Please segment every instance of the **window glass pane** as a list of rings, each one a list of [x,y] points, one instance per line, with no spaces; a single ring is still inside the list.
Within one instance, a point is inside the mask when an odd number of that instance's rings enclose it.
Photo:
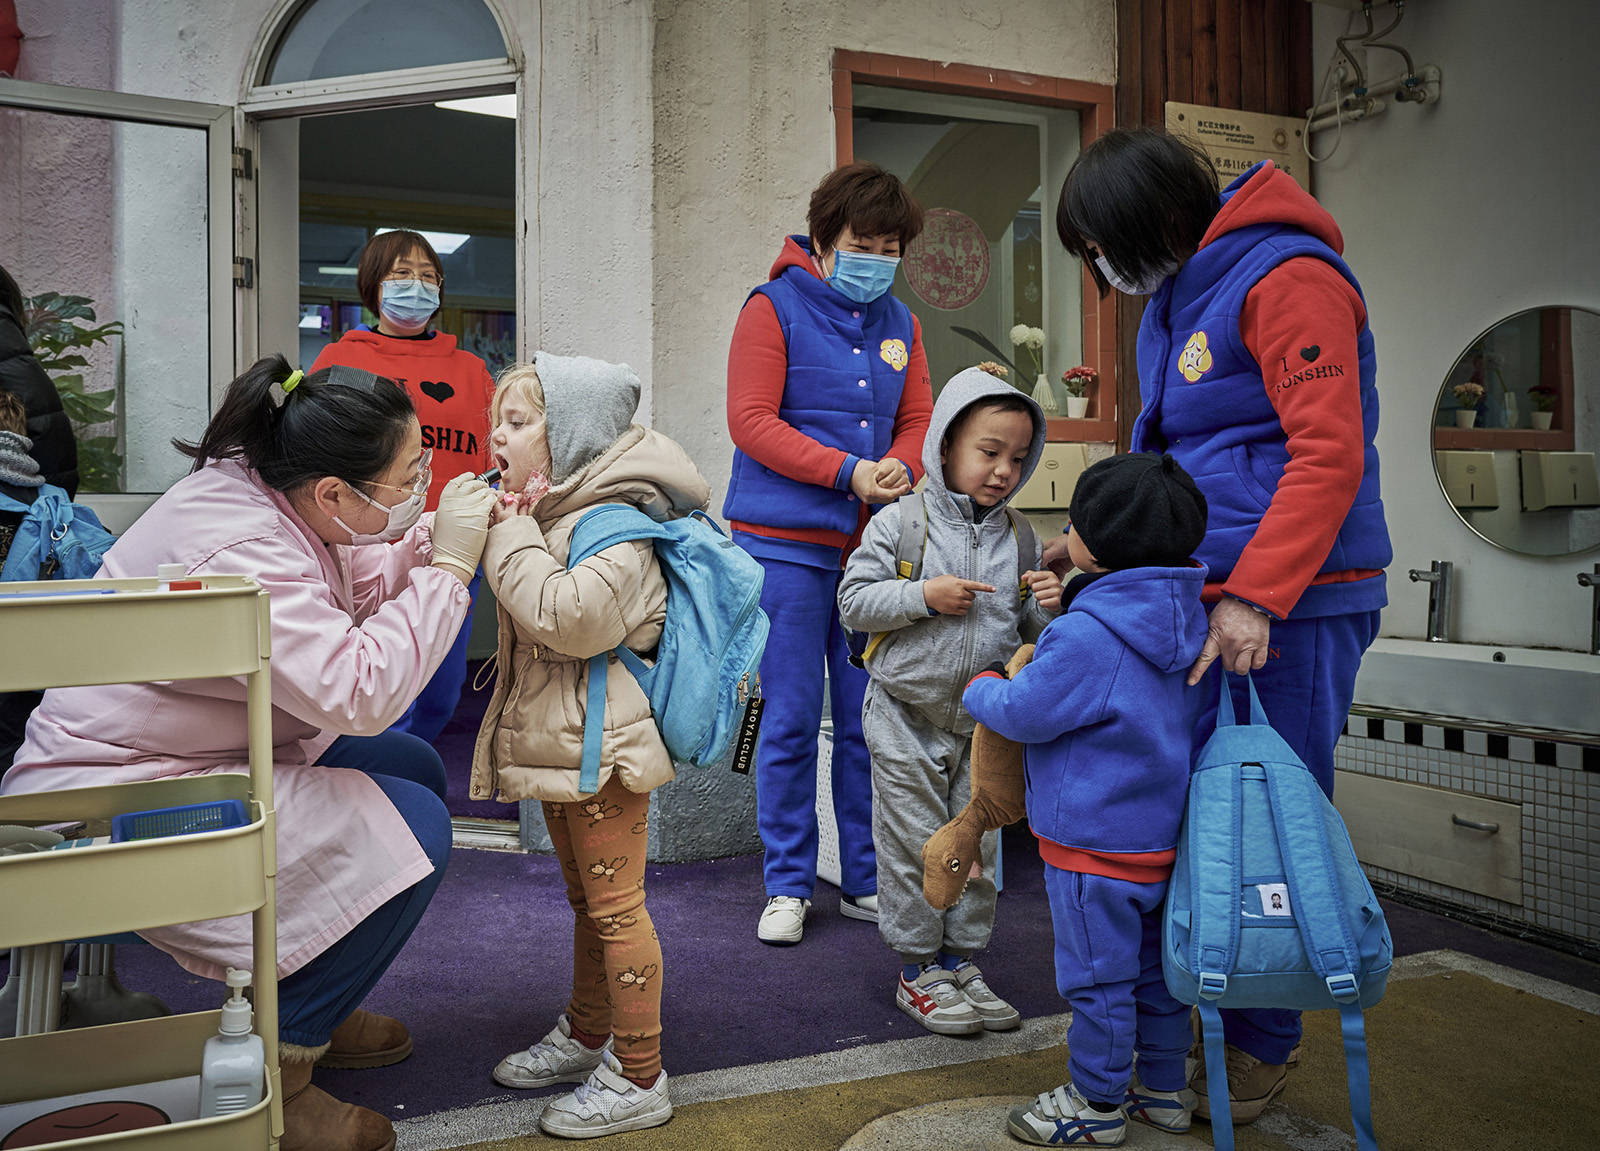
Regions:
[[[498,27],[488,8],[478,0],[311,0],[296,14],[274,52],[261,83],[276,84],[479,60],[505,59],[507,53]]]
[[[209,355],[206,136],[202,129],[116,122],[20,109],[0,109],[0,190],[17,211],[0,215],[0,253],[25,296],[32,299],[30,339],[75,421],[82,491],[160,492],[188,471],[190,463],[169,445],[173,436],[193,440],[202,432],[209,416]]]
[[[461,346],[484,359],[492,373],[510,364],[515,355],[515,118],[422,106],[324,116],[303,121],[300,130],[300,364],[310,365],[324,346],[359,324],[376,322],[362,307],[355,280],[359,256],[369,237],[385,229],[408,228],[425,234],[439,255],[444,275],[442,306],[433,326],[456,336]]]
[[[991,100],[859,85],[854,92],[854,151],[856,159],[876,162],[903,179],[926,212],[925,230],[909,248],[894,290],[920,320],[935,392],[957,371],[988,359],[1015,367],[1010,380],[1033,393],[1042,374],[1047,380],[1038,395],[1050,415],[1064,415],[1066,407],[1060,372],[1083,361],[1080,265],[1053,240],[1054,197],[1078,149],[1079,125],[1076,111]],[[1013,345],[1009,335],[1018,324],[1045,332],[1043,349]]]

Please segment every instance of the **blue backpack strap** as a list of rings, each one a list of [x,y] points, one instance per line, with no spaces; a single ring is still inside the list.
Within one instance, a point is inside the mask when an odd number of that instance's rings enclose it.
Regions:
[[[1215,1004],[1202,999],[1197,1006],[1201,1022],[1207,1085],[1214,1151],[1234,1151],[1234,1138],[1231,1117],[1230,1092],[1227,1080],[1224,1029],[1219,1010]]]
[[[1217,826],[1226,826],[1229,838],[1228,867],[1196,866],[1191,868],[1193,929],[1191,940],[1191,969],[1197,977],[1199,998],[1202,1004],[1222,998],[1237,960],[1240,932],[1238,905],[1242,882],[1242,835],[1243,789],[1240,769],[1235,765],[1196,770],[1190,780],[1190,809],[1199,804],[1206,814],[1207,833],[1214,835]],[[1226,673],[1222,674],[1217,723],[1219,732],[1235,725]],[[1188,822],[1191,851],[1198,847],[1203,831],[1194,820]]]
[[[1357,1136],[1358,1151],[1378,1151],[1371,1110],[1370,1075],[1362,1009],[1359,1003],[1340,1004],[1341,1028],[1345,1051],[1348,1087],[1353,1125]]]
[[[569,542],[568,569],[619,543],[642,538],[668,538],[671,534],[641,511],[629,505],[599,505],[585,513],[575,527]],[[603,652],[589,658],[583,753],[579,784],[580,793],[589,795],[599,791],[599,771],[603,736],[609,653]],[[614,651],[636,676],[644,666],[632,652],[621,646]]]

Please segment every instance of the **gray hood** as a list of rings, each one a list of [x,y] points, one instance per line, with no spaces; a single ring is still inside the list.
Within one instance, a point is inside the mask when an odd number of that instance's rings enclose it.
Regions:
[[[552,460],[551,485],[559,486],[615,443],[632,424],[640,396],[640,378],[625,364],[615,364],[584,356],[563,356],[541,350],[535,353],[533,362],[544,394],[548,443]]]
[[[1028,394],[974,366],[959,372],[946,383],[935,404],[924,441],[922,457],[930,506],[946,514],[957,513],[961,519],[972,519],[972,502],[969,497],[954,497],[945,484],[941,448],[946,432],[964,410],[985,397],[1017,396],[1025,401],[1033,421],[1034,432],[1020,479],[1011,496],[1030,478],[1040,460],[1046,437],[1045,417],[1037,402]],[[1010,502],[1010,495],[1002,504]]]

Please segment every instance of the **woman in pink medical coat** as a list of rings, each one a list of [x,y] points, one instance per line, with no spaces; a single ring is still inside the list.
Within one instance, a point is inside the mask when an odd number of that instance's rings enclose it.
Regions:
[[[196,464],[106,553],[102,577],[152,576],[162,563],[182,563],[187,574],[243,574],[255,577],[271,595],[273,737],[278,846],[277,893],[282,1080],[285,1098],[285,1148],[383,1149],[394,1145],[391,1124],[375,1112],[341,1103],[310,1085],[311,1066],[370,1067],[396,1062],[411,1052],[411,1038],[400,1021],[360,1010],[358,1005],[406,940],[441,878],[451,843],[442,764],[431,746],[407,734],[387,732],[443,660],[468,610],[467,583],[478,565],[493,495],[483,482],[465,474],[446,485],[435,514],[421,515],[431,470],[411,401],[392,380],[341,366],[304,376],[277,355],[258,362],[234,382],[198,444],[176,444]],[[22,747],[0,790],[10,794],[247,769],[244,687],[238,678],[51,689],[30,719]],[[247,916],[144,931],[147,938],[196,974],[220,979],[226,966],[251,966]]]

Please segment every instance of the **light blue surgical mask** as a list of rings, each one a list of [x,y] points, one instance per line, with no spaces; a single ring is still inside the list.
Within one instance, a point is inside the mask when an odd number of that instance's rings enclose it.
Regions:
[[[834,256],[834,271],[825,281],[850,300],[864,304],[870,303],[888,291],[892,284],[900,261],[899,257],[847,251],[837,251]]]
[[[380,314],[395,327],[413,329],[422,327],[440,306],[439,288],[420,280],[383,280],[380,292]]]

